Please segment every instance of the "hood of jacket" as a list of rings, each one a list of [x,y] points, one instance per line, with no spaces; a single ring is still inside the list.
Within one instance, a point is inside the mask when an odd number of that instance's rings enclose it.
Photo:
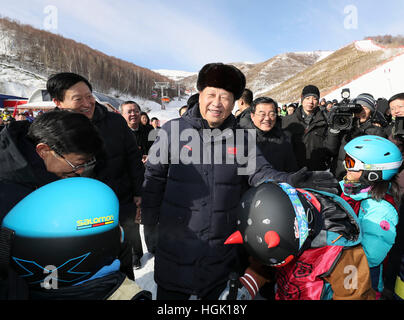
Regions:
[[[0,180],[16,183],[35,189],[58,179],[58,177],[52,173],[48,172],[43,161],[36,152],[34,144],[26,137],[30,124],[28,121],[14,121],[0,132]]]
[[[318,201],[321,207],[320,213],[319,215],[317,210],[311,210],[316,214],[314,218],[315,220],[314,226],[312,232],[310,245],[312,248],[333,245],[349,247],[354,246],[360,243],[362,239],[362,233],[359,221],[351,206],[343,199],[337,195],[316,190],[306,189],[305,190],[310,192]]]

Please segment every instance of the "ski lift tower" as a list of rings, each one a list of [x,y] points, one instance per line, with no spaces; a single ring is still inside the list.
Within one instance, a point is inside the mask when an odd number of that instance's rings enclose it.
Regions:
[[[169,82],[155,82],[154,90],[155,89],[160,89],[161,91],[161,109],[164,110],[165,110],[164,102],[163,101],[164,93],[164,89],[169,89],[170,85],[169,86]]]

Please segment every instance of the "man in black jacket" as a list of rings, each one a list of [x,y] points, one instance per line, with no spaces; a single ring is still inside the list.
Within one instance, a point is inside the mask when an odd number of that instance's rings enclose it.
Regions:
[[[157,299],[187,299],[192,295],[205,299],[217,299],[225,287],[230,272],[237,267],[238,258],[236,249],[224,245],[225,240],[237,223],[235,212],[243,189],[247,184],[254,185],[268,179],[296,184],[308,178],[313,182],[314,175],[303,170],[294,174],[276,171],[265,159],[261,152],[256,148],[253,134],[249,135],[244,129],[236,129],[237,124],[232,112],[235,102],[241,95],[245,87],[245,75],[233,66],[220,63],[212,63],[204,66],[199,73],[197,84],[199,99],[182,117],[168,122],[160,129],[157,139],[150,150],[146,168],[142,197],[142,220],[143,224],[158,225],[159,236],[155,258],[155,280],[157,284]],[[332,178],[331,174],[325,173],[318,179],[328,184]],[[334,187],[336,181],[331,183]]]
[[[306,167],[310,170],[316,171],[319,170],[327,170],[330,166],[330,162],[333,156],[337,155],[339,144],[339,132],[333,130],[329,128],[326,118],[318,106],[320,94],[319,89],[313,85],[309,85],[303,88],[301,99],[302,104],[292,115],[284,117],[282,121],[282,127],[290,136],[294,152],[299,168]]]
[[[120,111],[122,115],[126,120],[127,124],[134,136],[136,140],[139,150],[142,154],[142,161],[145,162],[147,158],[148,153],[153,141],[149,141],[149,134],[152,130],[146,126],[141,123],[141,111],[140,107],[136,102],[132,101],[124,101],[120,107]],[[156,230],[148,230],[147,225],[144,229],[144,233],[145,241],[147,248],[150,253],[155,253],[155,243],[157,238],[157,234]],[[143,251],[139,231],[139,224],[135,223],[135,228],[137,229],[135,233],[136,241],[133,241],[134,248],[135,254],[135,268],[140,262],[139,257],[143,256]]]
[[[253,101],[253,92],[249,89],[245,88],[243,92],[241,97],[237,101],[238,110],[240,111],[240,114],[236,116],[236,119],[238,123],[241,127],[247,126],[250,120],[251,109],[250,108],[251,104]]]
[[[142,154],[143,158],[146,158],[149,150],[153,142],[154,141],[149,141],[149,134],[153,129],[152,125],[146,126],[141,123],[141,108],[136,102],[132,101],[126,101],[120,105],[120,110],[122,115],[125,119],[129,128],[130,128],[136,139],[139,149]]]
[[[124,118],[119,114],[107,111],[107,108],[97,103],[92,93],[92,87],[88,80],[78,74],[70,73],[59,73],[49,78],[47,82],[47,89],[56,106],[63,109],[75,112],[81,113],[88,117],[98,129],[103,140],[105,148],[105,153],[103,159],[98,161],[92,176],[107,184],[116,194],[120,203],[120,222],[124,229],[127,233],[126,238],[137,239],[130,236],[134,229],[129,227],[135,219],[137,209],[140,205],[141,200],[140,191],[144,175],[144,166],[134,137],[127,125]],[[130,257],[129,261],[123,261],[124,265],[132,264],[132,253],[130,252]],[[130,273],[132,266],[126,271]],[[132,247],[128,249],[132,252]]]
[[[242,127],[246,129],[255,129],[256,133],[257,145],[267,161],[278,171],[290,172],[294,172],[298,170],[296,160],[294,156],[292,146],[287,136],[283,132],[279,125],[277,111],[277,102],[268,97],[260,97],[253,101],[250,108],[251,113],[249,119],[246,119],[244,126],[240,125]]]

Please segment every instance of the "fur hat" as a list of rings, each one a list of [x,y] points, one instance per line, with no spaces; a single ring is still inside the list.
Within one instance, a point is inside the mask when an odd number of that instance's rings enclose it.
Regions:
[[[232,92],[234,96],[234,100],[238,100],[241,96],[245,88],[246,83],[246,79],[243,73],[237,68],[231,65],[227,65],[222,63],[211,63],[205,65],[200,71],[198,75],[197,86],[198,91],[202,91],[204,88],[209,87],[221,88],[227,91]]]
[[[320,98],[320,94],[319,90],[316,86],[312,85],[308,85],[304,87],[302,91],[302,96],[301,98],[302,100],[309,96],[314,96],[318,99]]]

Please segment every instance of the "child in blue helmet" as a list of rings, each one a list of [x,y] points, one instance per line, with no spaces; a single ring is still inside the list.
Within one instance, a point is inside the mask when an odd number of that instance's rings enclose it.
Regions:
[[[402,163],[402,156],[400,150],[393,143],[386,139],[376,136],[368,135],[352,139],[345,147],[346,155],[344,164],[347,174],[340,183],[343,192],[341,196],[349,203],[358,216],[363,234],[362,245],[367,257],[371,273],[373,288],[379,293],[383,292],[382,264],[394,243],[396,235],[396,226],[398,222],[399,189],[396,176]]]

